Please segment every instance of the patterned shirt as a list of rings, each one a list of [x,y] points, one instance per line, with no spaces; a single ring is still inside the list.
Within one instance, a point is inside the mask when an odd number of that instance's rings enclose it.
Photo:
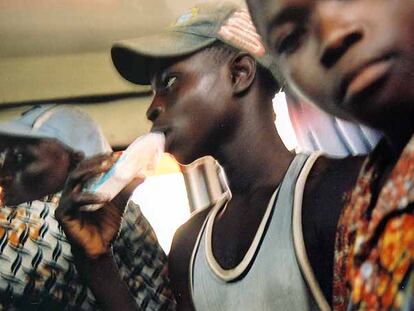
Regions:
[[[335,310],[343,310],[347,308],[351,310],[412,310],[412,293],[414,277],[414,135],[404,149],[398,161],[380,190],[380,173],[383,169],[388,152],[384,148],[384,144],[380,145],[366,162],[362,170],[348,204],[344,209],[338,225],[335,254],[334,283],[334,298],[333,302]]]
[[[0,310],[96,310],[97,306],[91,292],[81,279],[76,270],[71,252],[70,246],[63,232],[54,216],[54,211],[57,206],[58,196],[45,200],[22,204],[16,207],[0,207]],[[144,310],[175,310],[175,303],[168,285],[166,266],[166,256],[159,245],[154,232],[136,204],[130,202],[126,211],[119,235],[113,246],[113,253],[121,274],[128,286],[137,303]]]

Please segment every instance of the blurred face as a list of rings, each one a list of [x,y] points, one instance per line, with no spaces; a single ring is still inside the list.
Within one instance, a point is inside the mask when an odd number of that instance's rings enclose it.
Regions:
[[[414,37],[414,0],[356,0],[350,1],[328,0],[290,0],[250,1],[253,13],[261,31],[278,61],[280,67],[289,84],[297,91],[325,110],[340,117],[356,119],[372,126],[385,130],[401,121],[411,122],[414,115]]]
[[[4,161],[3,165],[0,170],[0,185],[3,189],[4,193],[4,201],[5,205],[16,205],[25,202],[41,198],[47,195],[56,193],[62,189],[70,168],[70,157],[71,153],[55,140],[50,140],[47,139],[34,142],[12,142],[3,147]]]
[[[178,161],[184,164],[188,164],[200,157],[213,154],[231,125],[235,115],[234,106],[230,100],[232,96],[231,79],[226,66],[217,64],[207,52],[199,52],[191,56],[180,60],[175,60],[165,63],[157,63],[153,68],[152,87],[154,91],[154,97],[152,103],[147,112],[147,117],[153,124],[152,131],[163,131],[166,136],[166,152],[172,153]]]

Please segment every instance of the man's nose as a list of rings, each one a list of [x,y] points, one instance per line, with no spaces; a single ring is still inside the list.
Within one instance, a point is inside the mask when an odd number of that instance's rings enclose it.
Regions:
[[[327,68],[331,67],[355,44],[363,38],[364,32],[362,25],[357,20],[354,13],[353,15],[348,8],[351,4],[343,2],[333,1],[320,1],[318,7],[316,19],[318,20],[318,29],[317,29],[321,44],[321,48],[319,58],[322,65]]]
[[[164,110],[163,106],[160,100],[156,98],[156,95],[146,113],[146,116],[149,121],[154,122],[155,122],[162,113]]]

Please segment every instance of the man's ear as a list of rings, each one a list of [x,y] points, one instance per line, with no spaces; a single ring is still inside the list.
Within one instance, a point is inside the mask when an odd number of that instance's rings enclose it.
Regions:
[[[256,73],[256,61],[250,54],[244,53],[240,53],[235,56],[232,60],[230,64],[231,76],[233,86],[234,94],[238,94],[242,93],[248,89],[251,85],[254,80]]]

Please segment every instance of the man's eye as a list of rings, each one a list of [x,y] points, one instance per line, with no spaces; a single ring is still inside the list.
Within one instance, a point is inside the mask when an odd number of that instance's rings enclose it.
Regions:
[[[20,150],[13,150],[10,155],[6,156],[11,158],[9,159],[4,160],[8,162],[10,161],[11,166],[15,169],[17,170],[22,169],[32,160],[32,157],[24,152]]]
[[[173,86],[176,81],[177,77],[173,76],[169,77],[167,77],[164,81],[163,86],[165,89],[169,89]]]
[[[294,52],[300,45],[302,39],[305,33],[305,29],[295,29],[295,30],[286,35],[284,38],[282,38],[275,48],[278,54],[282,54],[286,53],[289,54]]]

